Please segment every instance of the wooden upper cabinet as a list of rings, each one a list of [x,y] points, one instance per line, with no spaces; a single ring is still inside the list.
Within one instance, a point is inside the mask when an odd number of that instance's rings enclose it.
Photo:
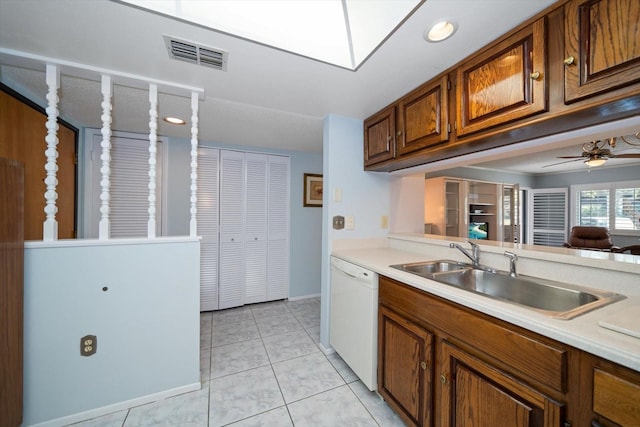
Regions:
[[[401,155],[444,142],[448,141],[448,98],[447,94],[448,80],[446,75],[441,78],[424,85],[400,100],[398,107],[398,120],[397,145],[398,154]]]
[[[395,105],[379,112],[364,121],[364,165],[367,166],[395,158],[396,152],[395,136],[396,130],[396,110]]]
[[[590,96],[631,84],[640,81],[640,2],[636,0],[575,0],[565,4],[565,102],[569,103]]]
[[[457,69],[456,80],[457,118],[456,116],[457,135],[460,136],[542,112],[547,111],[546,74],[545,18],[541,18],[489,49],[465,62]]]

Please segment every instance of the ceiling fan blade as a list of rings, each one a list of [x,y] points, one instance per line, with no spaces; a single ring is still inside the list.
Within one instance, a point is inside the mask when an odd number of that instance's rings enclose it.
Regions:
[[[558,156],[555,158],[562,159],[580,159],[588,157],[589,156]]]
[[[543,166],[541,167],[544,168],[554,166],[567,163],[574,162],[581,160],[582,160],[582,157],[580,157],[573,160],[569,160],[561,162],[551,164]],[[564,157],[560,157],[558,158],[562,158]]]
[[[609,157],[612,158],[640,158],[640,153],[635,153],[637,154],[617,154],[619,155],[614,154],[610,154]]]

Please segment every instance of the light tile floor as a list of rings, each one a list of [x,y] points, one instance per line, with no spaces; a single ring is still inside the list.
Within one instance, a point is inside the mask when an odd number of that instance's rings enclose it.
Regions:
[[[341,426],[405,426],[376,393],[370,392],[337,354],[324,355],[318,347],[320,331],[320,298],[310,298],[302,300],[269,302],[220,311],[201,313],[200,365],[202,389],[79,423],[73,426],[90,427],[177,426],[235,426],[240,427]]]

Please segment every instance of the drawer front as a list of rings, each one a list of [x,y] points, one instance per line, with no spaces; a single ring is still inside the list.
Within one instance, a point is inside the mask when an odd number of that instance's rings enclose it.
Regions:
[[[640,426],[640,384],[631,382],[596,368],[593,372],[593,411],[623,426]]]

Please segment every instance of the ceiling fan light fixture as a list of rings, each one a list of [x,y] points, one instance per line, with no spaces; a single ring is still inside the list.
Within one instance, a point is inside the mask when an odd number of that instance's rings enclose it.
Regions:
[[[585,164],[589,167],[596,167],[601,166],[606,163],[607,159],[599,157],[595,157],[584,161]]]

